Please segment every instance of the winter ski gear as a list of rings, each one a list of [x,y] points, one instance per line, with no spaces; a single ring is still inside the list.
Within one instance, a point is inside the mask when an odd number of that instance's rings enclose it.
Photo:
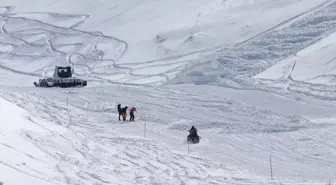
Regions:
[[[133,106],[130,110],[130,121],[134,121],[135,116],[134,118],[134,112],[136,112],[136,108],[134,107]]]
[[[118,118],[120,122],[120,119],[121,121],[120,116],[122,116],[121,105],[122,104],[117,104],[119,105],[117,106],[119,115]]]
[[[132,113],[136,112],[136,108],[134,107],[133,106],[130,110],[130,113]]]
[[[127,112],[127,108],[128,108],[126,105],[125,107],[121,109],[122,114],[123,113],[126,113]]]
[[[123,118],[123,121],[126,121],[127,113],[127,108],[128,108],[126,105],[125,107],[121,109],[121,113]]]
[[[188,135],[192,137],[194,136],[198,136],[197,131],[198,131],[193,125],[192,127],[189,131],[190,134]]]
[[[127,114],[123,112],[122,114],[123,120],[124,121],[126,121]]]

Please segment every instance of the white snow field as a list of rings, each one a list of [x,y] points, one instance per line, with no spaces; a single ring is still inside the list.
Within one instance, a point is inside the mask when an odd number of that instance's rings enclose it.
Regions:
[[[9,185],[31,184],[42,185],[54,184],[63,185],[135,185],[210,185],[259,185],[263,184],[292,185],[323,185],[336,183],[336,132],[336,85],[336,0],[330,0],[156,0],[99,0],[1,0],[0,8],[0,184]],[[35,88],[33,82],[52,75],[55,65],[70,65],[74,68],[76,77],[88,80],[88,86],[81,88]],[[130,107],[135,106],[137,110],[135,123],[118,121],[117,107],[118,103]],[[185,139],[192,124],[198,129],[201,140],[199,144],[188,144]]]

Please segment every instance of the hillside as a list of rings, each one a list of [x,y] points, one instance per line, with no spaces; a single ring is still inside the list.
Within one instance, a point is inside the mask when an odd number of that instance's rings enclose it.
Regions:
[[[102,184],[170,184],[200,184],[237,185],[258,184],[301,185],[306,184],[323,185],[334,182],[336,145],[333,141],[335,137],[335,60],[336,0],[257,0],[253,1],[219,0],[208,1],[202,0],[187,1],[137,0],[94,1],[88,0],[2,0],[0,10],[0,173],[0,180],[4,185],[31,184],[79,184],[83,185]],[[88,80],[88,86],[81,88],[37,88],[32,85],[34,81],[51,76],[56,65],[70,65],[75,69],[75,77]],[[137,107],[136,122],[118,122],[117,106],[120,102],[122,106]],[[201,140],[200,144],[188,145],[186,141],[188,130],[193,125],[198,129]],[[270,159],[272,160],[273,181],[270,176]]]

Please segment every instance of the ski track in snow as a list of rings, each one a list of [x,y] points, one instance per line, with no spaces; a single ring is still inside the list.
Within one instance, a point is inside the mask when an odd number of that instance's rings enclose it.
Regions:
[[[76,68],[75,75],[89,77],[93,82],[97,80],[117,84],[135,84],[140,83],[140,80],[149,79],[147,84],[160,82],[164,82],[172,78],[176,73],[194,65],[193,59],[199,57],[198,52],[193,55],[189,53],[187,57],[179,56],[166,58],[153,61],[138,63],[126,63],[118,64],[118,61],[127,51],[128,46],[126,42],[120,39],[104,35],[98,32],[84,32],[75,28],[84,23],[89,17],[88,15],[65,15],[53,13],[7,13],[7,9],[0,15],[1,29],[0,36],[1,40],[0,55],[1,59],[0,68],[22,75],[26,75],[34,77],[45,76],[51,76],[54,68],[55,64],[71,65]],[[153,74],[149,74],[141,71],[152,68]],[[25,28],[17,26],[24,23]],[[154,72],[161,68],[162,72]],[[49,24],[50,22],[56,24],[60,25]]]
[[[37,179],[56,184],[248,184],[277,184],[277,182],[268,180],[269,170],[268,156],[272,156],[279,184],[310,184],[306,179],[319,181],[311,184],[322,184],[335,173],[335,157],[336,147],[332,142],[335,135],[329,131],[334,130],[335,124],[331,121],[312,122],[322,116],[329,117],[335,109],[335,105],[323,101],[335,101],[334,86],[313,84],[294,80],[291,76],[295,63],[289,69],[287,78],[280,81],[262,79],[254,80],[249,79],[278,61],[291,55],[335,31],[335,1],[330,0],[276,25],[229,48],[215,47],[155,60],[135,63],[118,63],[119,59],[127,52],[128,44],[121,39],[95,32],[82,31],[77,28],[90,18],[89,15],[71,15],[51,13],[13,13],[14,7],[0,7],[0,68],[4,73],[2,83],[8,85],[0,88],[1,96],[29,111],[35,117],[39,117],[67,128],[67,132],[61,132],[48,127],[31,117],[26,119],[45,130],[45,135],[22,129],[21,137],[28,141],[45,154],[45,159],[38,159],[29,153],[0,142],[0,147],[23,155],[32,160],[52,166],[53,176],[28,164],[16,166],[1,160],[1,164]],[[13,81],[10,75],[18,75],[29,85],[38,77],[51,75],[55,64],[74,65],[76,75],[87,78],[94,84],[122,84],[131,86],[107,86],[79,89],[37,89],[28,87],[10,87],[15,85],[22,86],[22,81]],[[124,124],[117,122],[116,106],[120,101],[125,105],[135,106],[140,110],[136,123]],[[191,155],[187,155],[186,144],[183,140],[191,124],[201,130],[202,140],[199,145],[191,146]],[[183,83],[206,84],[219,86],[203,90],[197,86],[151,86],[158,83],[175,84]],[[266,86],[275,83],[283,83],[287,85],[286,89]],[[143,138],[143,123],[148,124],[148,136]],[[259,102],[276,101],[278,105],[266,105]],[[242,95],[242,90],[252,94],[251,96]],[[124,14],[121,13],[106,20],[113,19]],[[314,133],[323,137],[313,137]],[[121,136],[122,132],[130,135]]]
[[[260,160],[260,156],[266,158],[271,154],[274,158],[277,169],[288,169],[289,165],[293,168],[288,175],[285,170],[280,172],[294,179],[302,180],[300,166],[304,169],[308,167],[315,169],[322,163],[334,165],[332,154],[336,148],[330,143],[325,141],[334,136],[329,134],[325,137],[317,140],[306,136],[311,132],[323,132],[334,129],[334,124],[321,124],[311,122],[303,117],[292,115],[290,110],[286,113],[278,113],[268,109],[244,104],[239,101],[229,100],[211,90],[213,95],[192,88],[188,91],[179,89],[163,88],[150,89],[150,88],[105,87],[88,88],[84,91],[73,89],[45,89],[37,92],[35,88],[11,88],[1,91],[5,98],[21,106],[33,114],[42,118],[64,126],[71,130],[71,134],[39,137],[32,133],[26,138],[47,154],[49,158],[61,162],[55,167],[62,176],[61,180],[54,177],[54,181],[58,180],[73,183],[77,180],[84,184],[80,179],[89,179],[94,182],[118,183],[112,180],[116,177],[126,183],[150,184],[161,183],[165,184],[201,182],[219,184],[253,184],[259,181],[268,181],[264,179],[259,180],[246,174],[242,174],[236,169],[230,169],[198,157],[204,155],[223,160],[232,166],[249,166],[250,171],[256,165],[262,168],[249,173],[268,175],[268,164]],[[131,125],[116,123],[117,116],[115,108],[117,100],[129,105],[136,105],[141,112],[137,122]],[[205,139],[203,144],[191,148],[193,154],[189,158],[186,154],[186,144],[180,140],[185,137],[185,130],[189,128],[190,122],[202,131],[202,135]],[[142,137],[143,132],[144,116],[146,116],[148,127],[148,140]],[[314,149],[318,143],[326,143],[318,147],[326,147],[329,152],[325,153],[319,150]],[[214,178],[209,171],[217,171],[220,175]],[[165,147],[164,142],[176,147],[169,149]],[[334,110],[322,106],[317,109],[331,111]],[[63,148],[65,153],[52,150],[55,148]],[[122,137],[117,133],[128,133],[129,137]],[[321,172],[328,176],[335,172],[330,168],[330,173]],[[210,139],[215,133],[223,136]],[[164,110],[158,116],[154,110]],[[133,174],[125,173],[131,169],[136,172]],[[315,173],[317,180],[323,174]],[[137,93],[136,97],[130,99],[132,93]],[[53,144],[57,143],[68,143],[63,146]],[[241,183],[232,178],[241,178]],[[168,178],[174,174],[174,181]],[[178,108],[182,114],[173,110]],[[279,180],[286,180],[279,176]],[[298,161],[293,164],[293,159]],[[224,149],[218,151],[218,147]],[[283,137],[288,138],[285,142]],[[214,145],[218,146],[216,151]]]
[[[83,99],[77,96],[75,91],[70,92],[62,91],[56,99],[51,99],[45,94],[39,94],[34,90],[27,88],[27,93],[13,93],[7,92],[5,98],[16,103],[34,114],[42,117],[47,120],[66,126],[70,130],[67,134],[58,133],[54,131],[47,131],[47,134],[41,135],[37,133],[25,131],[23,138],[32,143],[47,155],[45,160],[58,161],[54,167],[57,172],[54,176],[46,176],[41,172],[37,172],[36,178],[52,179],[50,181],[54,183],[81,184],[90,184],[94,183],[103,184],[190,184],[194,183],[215,184],[256,184],[248,177],[243,177],[238,174],[236,178],[231,175],[232,170],[223,167],[206,159],[173,152],[160,142],[153,140],[137,136],[129,137],[124,137],[118,136],[118,126],[123,126],[118,123],[111,121],[116,116],[111,111],[110,107],[104,107],[104,103],[108,106],[116,102],[101,102],[101,96],[111,96],[106,92],[93,90],[102,94],[94,99]],[[66,93],[75,95],[68,98],[69,102],[68,107],[66,101],[59,101]],[[83,110],[81,105],[87,101],[93,108],[87,107]],[[68,112],[71,116],[71,121],[68,115]],[[97,122],[102,123],[97,126]]]
[[[3,60],[1,68],[25,75],[40,76],[44,76],[51,75],[55,63],[61,63],[75,65],[77,76],[90,76],[93,82],[102,80],[109,83],[116,84],[143,84],[164,83],[174,78],[177,74],[188,70],[201,64],[207,65],[209,62],[213,62],[216,58],[210,56],[217,50],[221,53],[234,53],[238,51],[246,50],[254,40],[263,40],[259,38],[264,36],[268,38],[272,31],[283,27],[299,18],[304,17],[314,12],[329,6],[334,1],[325,1],[319,5],[298,15],[288,19],[269,29],[238,43],[231,49],[222,50],[220,46],[168,57],[150,61],[133,63],[135,62],[118,64],[118,60],[122,57],[127,50],[127,43],[119,39],[98,33],[91,33],[74,29],[84,23],[89,16],[87,15],[64,15],[52,13],[6,13],[2,15],[2,34],[10,39],[17,40],[16,45],[10,42],[6,44],[12,47],[16,46],[13,50],[29,51],[29,53],[21,53],[19,54],[8,51],[3,54]],[[250,66],[246,66],[245,62],[240,61],[240,66],[248,69],[238,73],[239,76],[243,72],[248,75],[255,74],[266,68],[262,61],[260,65]],[[26,67],[17,71],[17,67],[22,63],[13,62],[20,59],[24,64],[28,60],[41,60],[43,68],[36,63],[28,68],[34,71],[25,71]],[[220,70],[233,76],[233,74],[225,68],[232,68],[226,65],[226,59],[220,59]],[[60,21],[60,19],[67,23],[67,27],[52,25],[48,22],[55,20]],[[24,21],[30,29],[10,28],[11,25],[23,23]],[[245,53],[237,58],[243,59],[248,55],[264,55],[262,54],[253,54]],[[104,51],[99,49],[99,45],[109,45]],[[36,20],[44,16],[46,20]],[[50,51],[42,51],[48,47]],[[259,60],[252,56],[251,60]],[[52,62],[46,63],[45,58]],[[37,55],[31,55],[32,50]],[[225,58],[230,58],[230,56],[225,56]],[[27,57],[24,61],[22,57]],[[149,70],[153,74],[148,74]],[[62,21],[58,24],[62,25]],[[232,58],[236,61],[236,57]],[[274,40],[269,41],[274,43]]]
[[[244,90],[262,90],[268,92],[276,93],[280,95],[290,92],[294,92],[302,95],[325,100],[335,101],[334,91],[336,86],[330,85],[311,83],[302,81],[298,81],[290,78],[278,80],[260,79],[252,79],[250,78],[260,73],[279,61],[289,56],[293,55],[297,52],[314,43],[326,36],[334,32],[336,28],[336,16],[335,12],[336,5],[336,1],[326,1],[320,5],[305,12],[297,18],[292,18],[287,20],[282,23],[251,38],[236,45],[232,48],[219,49],[217,60],[185,70],[184,73],[178,74],[176,78],[168,82],[170,84],[181,84],[185,83],[204,84],[209,84],[222,86]],[[280,87],[272,86],[272,84],[282,84]],[[286,89],[281,87],[286,85]]]
[[[104,35],[98,32],[89,32],[81,31],[76,29],[79,25],[83,24],[89,15],[64,15],[52,13],[8,13],[5,11],[0,15],[1,27],[0,37],[2,46],[0,50],[1,55],[1,68],[19,74],[35,76],[42,76],[51,75],[55,64],[71,65],[75,66],[78,75],[89,75],[99,68],[108,65],[114,66],[116,61],[123,56],[127,49],[127,43],[119,39]],[[47,22],[59,23],[60,25],[53,25]],[[62,22],[68,23],[68,27],[63,26]],[[100,48],[101,45],[105,45],[109,47]],[[20,28],[21,23],[26,26]],[[30,71],[27,71],[28,65]],[[98,74],[104,75],[103,72]],[[100,62],[104,65],[99,65]]]

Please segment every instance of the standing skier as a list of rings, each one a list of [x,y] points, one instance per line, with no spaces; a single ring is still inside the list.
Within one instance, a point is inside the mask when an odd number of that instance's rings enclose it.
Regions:
[[[119,115],[118,117],[119,121],[121,121],[120,116],[122,115],[121,104],[117,104],[119,105],[116,107],[118,107],[118,111]]]
[[[134,112],[136,112],[136,108],[134,107],[133,106],[130,110],[130,121],[134,121]]]

